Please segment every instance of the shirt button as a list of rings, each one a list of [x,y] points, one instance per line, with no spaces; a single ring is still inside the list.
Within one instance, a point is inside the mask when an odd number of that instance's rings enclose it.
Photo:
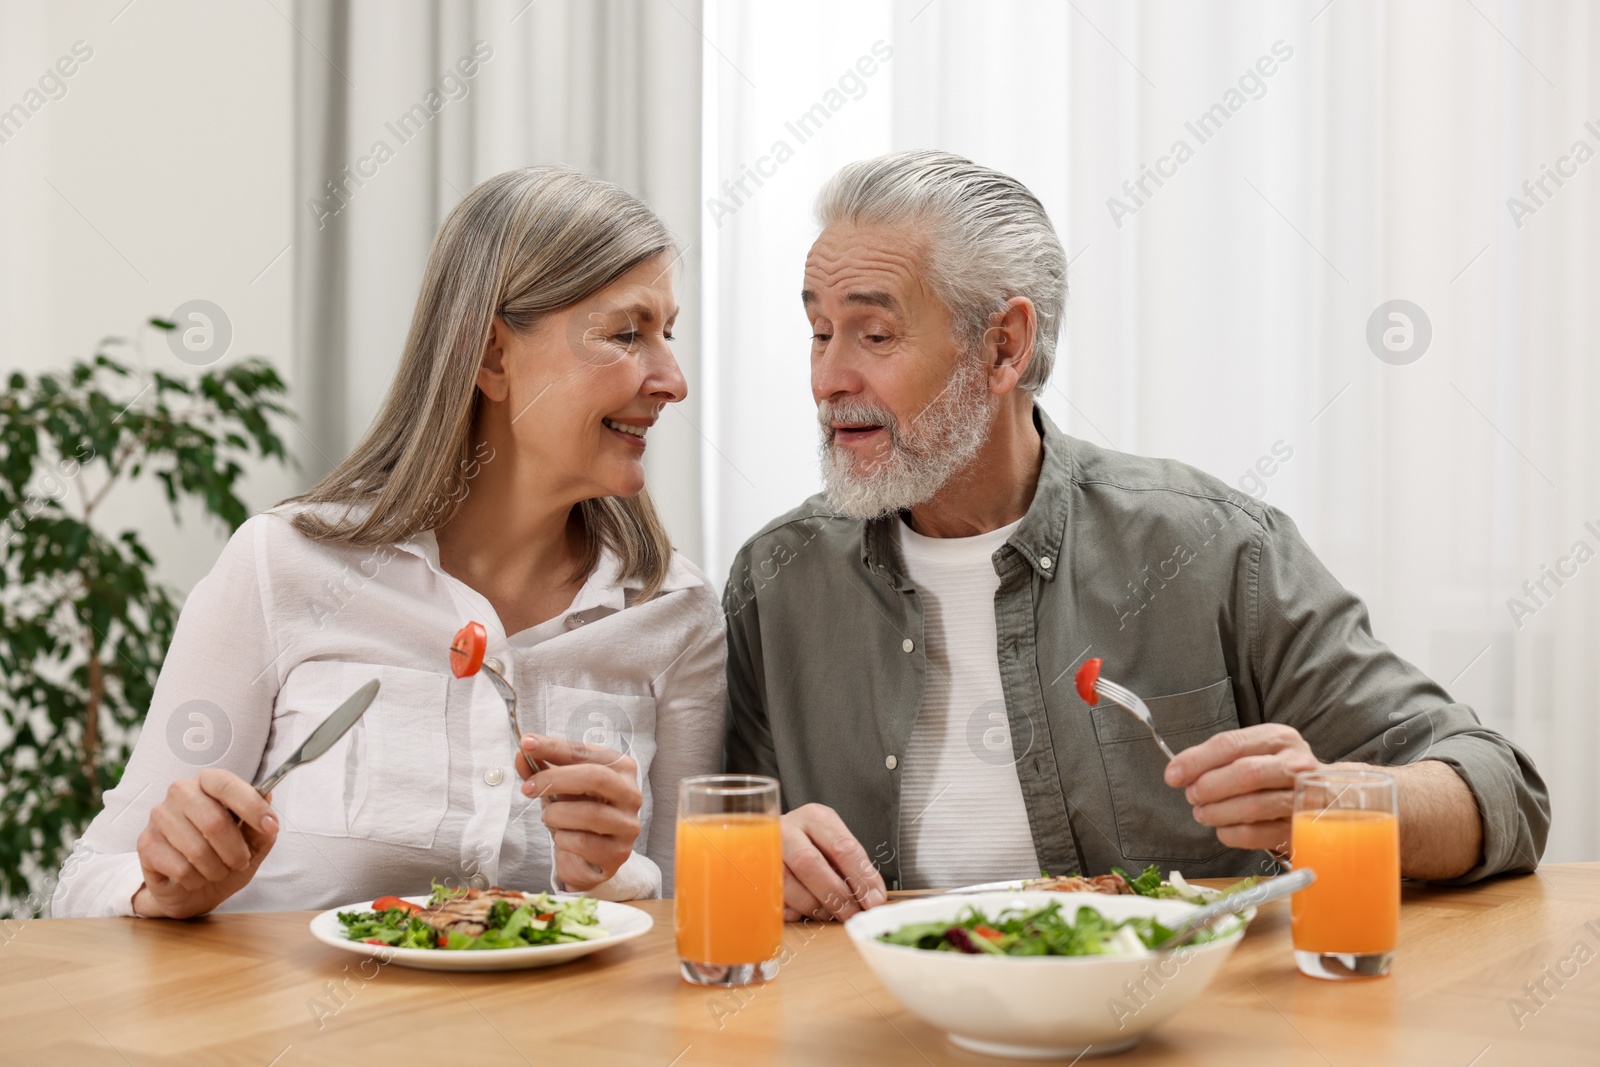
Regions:
[[[483,778],[486,783],[491,786],[497,786],[503,782],[505,776],[504,771],[499,767],[490,767],[484,773]]]
[[[911,653],[914,649],[914,642],[908,638],[902,641],[902,648],[904,652]]]
[[[473,888],[482,889],[487,888],[488,880],[485,875],[480,873],[474,875],[470,878],[469,883]]]
[[[1052,565],[1052,559],[1048,556],[1043,556],[1040,560],[1040,567],[1045,570],[1049,570]]]
[[[503,666],[501,661],[497,658],[492,657],[488,657],[483,660],[483,666],[487,667],[497,673],[503,673]]]
[[[582,625],[584,621],[580,615],[575,613],[567,616],[565,620],[565,626],[569,629],[574,629]]]
[[[898,761],[896,756],[892,754],[885,757],[885,765],[887,769],[894,770],[897,766]]]

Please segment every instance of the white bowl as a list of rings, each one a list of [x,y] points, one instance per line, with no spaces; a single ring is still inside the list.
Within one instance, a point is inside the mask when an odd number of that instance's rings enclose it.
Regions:
[[[1131,1048],[1139,1036],[1183,1008],[1204,989],[1243,936],[1244,922],[1234,925],[1223,938],[1160,955],[1067,957],[1006,957],[926,950],[880,942],[876,937],[911,923],[953,920],[970,905],[992,918],[1009,909],[1032,910],[1056,900],[1069,920],[1080,906],[1089,906],[1112,920],[1149,915],[1170,926],[1197,907],[1184,901],[1127,895],[1005,891],[983,894],[921,898],[880,906],[849,919],[845,929],[878,979],[910,1010],[964,1048],[991,1055],[1042,1059],[1101,1055]]]

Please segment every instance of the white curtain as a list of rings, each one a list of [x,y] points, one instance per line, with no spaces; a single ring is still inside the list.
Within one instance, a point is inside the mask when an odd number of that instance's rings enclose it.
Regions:
[[[701,39],[696,6],[659,0],[300,0],[294,5],[296,86],[295,232],[297,398],[310,444],[304,451],[308,476],[320,475],[349,450],[372,418],[397,365],[431,239],[445,214],[478,182],[508,169],[540,163],[564,163],[616,182],[647,200],[679,236],[684,249],[676,286],[683,307],[697,304]],[[700,397],[692,393],[652,434],[647,464],[652,491],[679,549],[697,559],[701,556],[699,496]],[[684,315],[675,350],[691,385],[699,378],[697,314]]]
[[[1600,88],[1592,69],[1600,47],[1600,10],[1582,1],[1221,3],[987,0],[838,0],[799,7],[706,0],[704,213],[706,309],[704,511],[707,571],[720,575],[744,538],[818,487],[805,322],[797,299],[814,193],[827,175],[849,160],[910,147],[945,147],[1018,176],[1044,200],[1073,262],[1063,354],[1042,404],[1069,433],[1128,452],[1181,457],[1289,511],[1336,575],[1368,600],[1377,634],[1532,753],[1551,786],[1555,818],[1548,860],[1600,858],[1596,630],[1600,604],[1600,515],[1596,288],[1600,281]],[[1432,339],[1418,360],[1421,317],[1411,312],[1412,350],[1397,352],[1367,334],[1378,306],[1398,298],[1423,310]]]

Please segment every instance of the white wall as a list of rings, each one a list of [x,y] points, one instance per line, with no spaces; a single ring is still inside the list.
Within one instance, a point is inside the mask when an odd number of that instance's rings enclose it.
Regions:
[[[8,0],[0,4],[0,109],[23,101],[41,77],[80,40],[93,53],[66,82],[66,95],[46,103],[0,146],[0,368],[33,373],[90,357],[104,335],[138,336],[146,366],[177,376],[194,372],[167,349],[164,335],[139,325],[196,297],[218,303],[230,317],[235,335],[226,360],[261,353],[288,375],[292,291],[287,256],[275,259],[289,242],[291,155],[291,28],[269,3],[221,4],[190,0],[42,3]],[[156,484],[126,487],[107,499],[103,519],[115,529],[137,528],[158,557],[158,575],[184,592],[211,568],[224,537],[218,524],[189,511],[176,529]],[[247,482],[243,493],[252,508],[267,506],[293,490],[292,477],[272,470]]]

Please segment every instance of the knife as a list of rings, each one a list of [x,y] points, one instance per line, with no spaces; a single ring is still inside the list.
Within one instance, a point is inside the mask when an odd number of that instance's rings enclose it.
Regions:
[[[290,771],[323,755],[361,718],[374,699],[380,688],[378,679],[372,679],[363,685],[312,731],[303,743],[255,788],[264,798]]]

